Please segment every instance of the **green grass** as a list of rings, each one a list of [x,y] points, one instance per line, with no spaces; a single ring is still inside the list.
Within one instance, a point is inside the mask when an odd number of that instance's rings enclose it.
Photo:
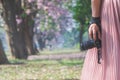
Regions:
[[[80,52],[79,48],[75,48],[69,49],[71,48],[67,48],[63,49],[59,49],[49,50],[44,50],[39,53],[40,54],[60,54],[69,53],[67,54],[72,53],[76,53]]]
[[[83,60],[61,60],[57,61],[53,60],[36,60],[32,61],[18,60],[10,60],[11,63],[14,63],[10,65],[1,65],[0,68],[0,80],[78,80],[80,78],[81,70],[83,64]],[[17,63],[19,64],[14,64],[16,63]]]

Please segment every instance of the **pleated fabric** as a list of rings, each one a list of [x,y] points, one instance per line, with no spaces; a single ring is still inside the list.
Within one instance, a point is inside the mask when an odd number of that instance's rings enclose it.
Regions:
[[[95,48],[88,50],[86,55],[82,71],[81,78],[80,80],[120,80],[120,0],[102,0],[101,16],[102,34],[102,59],[101,64],[98,64],[97,61],[97,49]]]

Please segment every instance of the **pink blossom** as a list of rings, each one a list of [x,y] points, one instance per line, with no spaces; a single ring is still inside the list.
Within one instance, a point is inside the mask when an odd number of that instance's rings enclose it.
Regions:
[[[28,10],[27,8],[26,13],[28,16],[31,12],[31,10],[29,9]]]
[[[18,25],[22,23],[22,19],[18,18],[17,17],[16,21]]]
[[[35,1],[36,0],[28,0],[29,3],[31,3]]]

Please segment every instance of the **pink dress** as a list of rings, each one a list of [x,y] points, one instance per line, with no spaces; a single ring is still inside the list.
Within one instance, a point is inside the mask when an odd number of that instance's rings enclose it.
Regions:
[[[81,80],[120,80],[120,0],[101,0],[102,2],[101,20],[102,22],[101,21],[102,29],[102,59],[101,64],[98,64],[97,61],[97,52],[96,48],[95,48],[88,50],[83,67],[81,76]]]

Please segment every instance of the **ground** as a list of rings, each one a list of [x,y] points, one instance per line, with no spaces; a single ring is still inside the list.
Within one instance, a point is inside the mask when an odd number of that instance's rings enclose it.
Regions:
[[[39,55],[32,55],[28,57],[28,60],[37,60],[35,59],[44,60],[55,60],[68,59],[83,59],[85,56],[85,52],[79,53],[81,52],[77,53],[71,53],[67,54],[69,53],[65,54],[53,54]]]
[[[9,61],[13,64],[5,65],[0,65],[0,80],[80,80],[81,69],[82,69],[84,58],[85,54],[83,53],[72,53],[68,54],[68,53],[66,54],[56,54],[36,55],[30,56],[29,55],[28,60],[20,60],[12,59]]]

